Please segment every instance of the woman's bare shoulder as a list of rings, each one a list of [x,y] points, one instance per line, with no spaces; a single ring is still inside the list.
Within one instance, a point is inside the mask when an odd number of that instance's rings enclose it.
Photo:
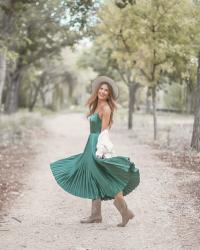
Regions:
[[[100,114],[101,119],[103,116],[110,116],[111,112],[111,109],[109,105],[107,104],[105,105],[103,105],[105,106],[101,109]]]
[[[103,113],[110,114],[111,113],[111,109],[109,105],[107,104],[105,105],[104,105],[103,109]]]

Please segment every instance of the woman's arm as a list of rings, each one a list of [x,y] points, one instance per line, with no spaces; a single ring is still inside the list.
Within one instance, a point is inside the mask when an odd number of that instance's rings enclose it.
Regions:
[[[110,107],[108,107],[106,106],[103,111],[102,119],[102,123],[101,132],[106,129],[108,129],[109,125],[110,118],[111,112],[111,111]]]
[[[96,156],[99,158],[108,158],[113,157],[115,156],[115,152],[113,149],[113,145],[109,137],[109,133],[108,130],[111,113],[111,109],[109,107],[105,107],[103,111],[102,118],[102,125],[101,132],[98,138],[96,149]]]

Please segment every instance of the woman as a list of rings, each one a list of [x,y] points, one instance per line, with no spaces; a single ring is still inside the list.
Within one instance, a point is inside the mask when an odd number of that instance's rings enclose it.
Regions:
[[[90,217],[85,220],[81,220],[82,223],[102,222],[101,211],[101,200],[109,200],[114,199],[113,203],[120,213],[123,221],[116,226],[124,227],[134,216],[133,212],[128,208],[123,196],[128,194],[137,187],[140,181],[140,175],[139,170],[135,167],[134,163],[130,161],[129,157],[121,156],[115,156],[111,147],[111,157],[106,157],[106,152],[101,151],[102,145],[103,141],[99,140],[110,129],[113,122],[113,113],[116,108],[115,100],[118,98],[118,89],[115,83],[111,78],[104,76],[99,76],[92,84],[92,94],[86,104],[90,109],[88,116],[90,120],[90,133],[83,153],[77,154],[50,164],[52,172],[58,184],[66,191],[76,196],[84,198],[92,199],[92,212]]]

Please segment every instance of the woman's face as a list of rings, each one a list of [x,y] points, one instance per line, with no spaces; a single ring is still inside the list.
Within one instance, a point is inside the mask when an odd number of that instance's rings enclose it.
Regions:
[[[98,92],[98,98],[101,100],[107,100],[109,95],[109,89],[107,85],[108,84],[102,84],[99,89]]]

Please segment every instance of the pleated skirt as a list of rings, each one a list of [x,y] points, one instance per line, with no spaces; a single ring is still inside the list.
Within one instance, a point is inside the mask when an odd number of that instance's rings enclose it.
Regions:
[[[83,152],[79,154],[73,155],[69,157],[61,159],[51,163],[50,166],[53,175],[56,181],[61,188],[67,192],[73,195],[83,198],[90,199],[94,199],[109,200],[114,199],[115,195],[120,192],[125,196],[131,192],[139,185],[140,181],[140,174],[139,169],[135,166],[134,162],[130,161],[130,157],[120,156],[116,156],[114,157],[101,159],[96,157],[95,153],[96,151],[96,146],[98,138],[98,134],[91,133],[88,138],[86,145]]]

